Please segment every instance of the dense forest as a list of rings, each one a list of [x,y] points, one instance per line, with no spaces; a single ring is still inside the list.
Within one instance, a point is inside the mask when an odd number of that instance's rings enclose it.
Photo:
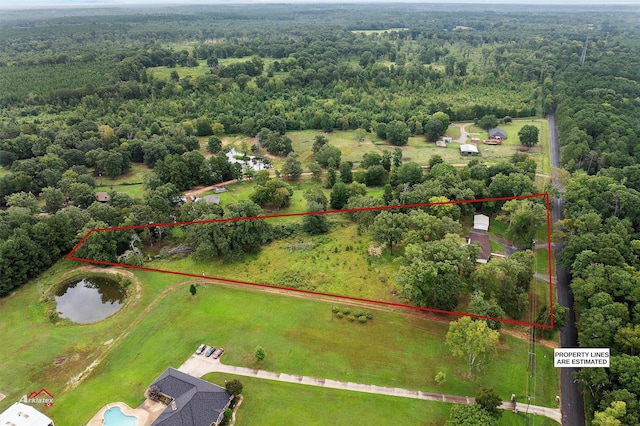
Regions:
[[[450,121],[542,117],[556,110],[563,167],[572,174],[565,179],[566,218],[558,235],[565,238],[566,247],[558,259],[572,271],[580,345],[587,347],[612,347],[611,369],[583,369],[578,375],[593,424],[637,425],[640,421],[640,274],[640,35],[637,28],[637,11],[623,6],[577,10],[560,7],[468,6],[402,5],[375,6],[292,5],[106,9],[2,13],[0,21],[0,295],[5,295],[46,269],[73,247],[85,233],[94,228],[185,220],[260,215],[263,209],[285,206],[292,190],[283,179],[246,175],[226,159],[221,140],[235,134],[255,138],[250,151],[259,156],[287,158],[279,171],[286,180],[297,180],[303,169],[286,133],[302,130],[352,130],[390,144],[383,156],[371,154],[355,165],[340,160],[340,151],[320,136],[315,142],[309,172],[335,194],[330,201],[309,195],[309,210],[425,202],[437,197],[459,200],[535,193],[535,167],[525,154],[489,166],[477,160],[458,170],[436,158],[428,165],[403,161],[394,149],[417,135],[427,143],[444,134]],[[217,228],[186,237],[196,249],[194,257],[225,255],[235,258],[293,230],[263,227],[251,231],[228,228],[222,236]],[[223,209],[217,206],[180,205],[180,194],[188,188],[243,178],[260,181],[251,200]],[[113,191],[108,203],[95,202],[95,188],[101,176],[118,177],[143,164],[148,168],[144,195],[138,198]],[[115,262],[133,246],[131,232],[96,235],[81,255]],[[515,294],[498,294],[514,317],[521,311]],[[383,198],[366,197],[359,185],[384,187]],[[145,241],[172,238],[155,232],[140,234]],[[505,206],[487,204],[477,208],[493,214]],[[306,231],[323,230],[324,224],[307,222]],[[473,210],[450,212],[454,220]],[[422,250],[413,260],[427,261]],[[131,252],[125,261],[140,262]]]

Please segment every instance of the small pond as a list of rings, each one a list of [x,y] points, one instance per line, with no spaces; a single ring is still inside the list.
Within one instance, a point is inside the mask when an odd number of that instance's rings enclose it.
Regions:
[[[116,281],[108,278],[100,277],[89,277],[81,279],[77,278],[64,283],[58,290],[55,298],[58,312],[60,317],[76,323],[85,324],[96,322],[104,319],[112,315],[122,308],[126,299],[126,290]]]

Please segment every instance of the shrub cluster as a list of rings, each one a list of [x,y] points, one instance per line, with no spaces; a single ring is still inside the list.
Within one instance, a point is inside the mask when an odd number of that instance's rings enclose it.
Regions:
[[[366,312],[361,309],[355,309],[352,314],[351,308],[347,307],[340,308],[336,306],[332,306],[331,310],[334,315],[339,319],[346,318],[349,322],[353,322],[357,320],[360,323],[364,324],[369,320],[373,320],[373,314],[370,312]]]

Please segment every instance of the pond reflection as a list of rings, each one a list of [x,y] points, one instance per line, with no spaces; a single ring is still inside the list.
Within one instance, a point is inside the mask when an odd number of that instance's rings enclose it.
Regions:
[[[120,309],[126,300],[126,291],[115,281],[107,278],[99,277],[92,277],[79,280],[74,280],[61,287],[58,291],[56,295],[57,310],[60,317],[77,323],[84,324],[96,322],[106,318],[112,315]]]

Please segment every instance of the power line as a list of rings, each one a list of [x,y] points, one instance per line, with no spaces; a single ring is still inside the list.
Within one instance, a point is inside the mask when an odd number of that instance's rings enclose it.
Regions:
[[[584,45],[580,61],[580,62],[581,67],[584,63],[586,58],[587,49],[589,41],[589,37],[588,35]]]

